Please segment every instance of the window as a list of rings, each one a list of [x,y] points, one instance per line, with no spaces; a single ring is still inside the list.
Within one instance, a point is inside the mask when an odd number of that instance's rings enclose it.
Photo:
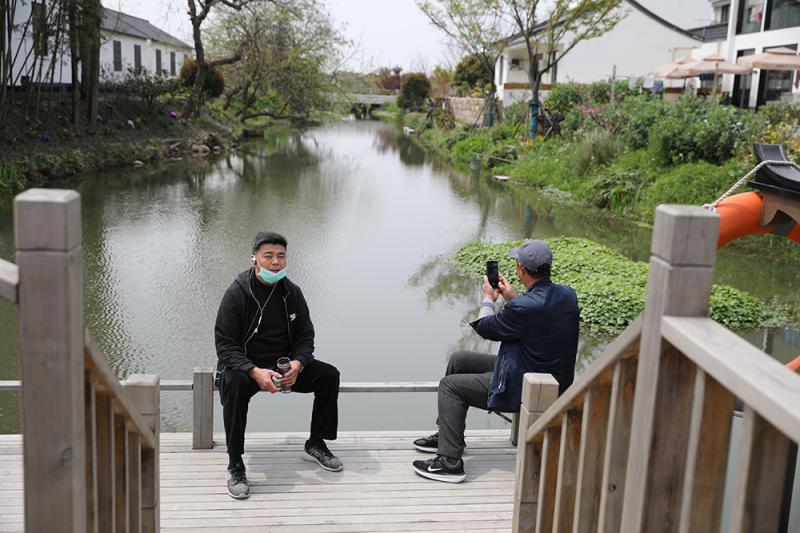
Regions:
[[[170,52],[170,72],[171,76],[175,76],[176,74],[176,56],[175,52]]]
[[[162,54],[161,50],[157,50],[155,51],[156,63],[156,70],[155,68],[156,75],[160,75],[162,72]]]
[[[34,53],[38,56],[43,56],[47,55],[48,42],[47,35],[45,6],[43,2],[35,2],[31,4],[31,23],[33,39]]]
[[[141,57],[141,45],[134,45],[134,70],[136,74],[140,73],[142,68]]]
[[[800,26],[800,3],[796,0],[771,0],[767,14],[765,29],[770,30],[791,27]]]
[[[115,72],[122,71],[122,60],[121,41],[112,41],[113,47],[113,68]]]
[[[764,13],[764,8],[765,0],[742,0],[740,4],[737,32],[741,34],[747,33],[760,32]]]
[[[725,5],[720,8],[719,17],[719,23],[727,23],[729,20],[729,11],[730,7],[729,5]]]
[[[734,83],[732,96],[733,104],[741,108],[748,108],[749,106],[751,86],[753,74],[748,74],[744,75],[734,75]],[[737,51],[737,58],[755,54],[755,49],[746,49]]]
[[[758,107],[770,101],[780,101],[783,97],[783,95],[792,92],[792,83],[794,75],[794,71],[784,71],[760,69],[759,92],[757,103]],[[797,44],[784,45],[785,47],[797,50]],[[777,47],[764,47],[765,52],[772,48],[778,48]]]

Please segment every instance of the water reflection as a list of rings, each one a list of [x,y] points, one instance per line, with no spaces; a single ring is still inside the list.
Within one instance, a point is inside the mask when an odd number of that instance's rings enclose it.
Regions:
[[[85,178],[70,185],[82,194],[85,274],[85,313],[87,326],[121,378],[135,372],[159,373],[163,379],[190,379],[193,367],[214,365],[213,326],[219,300],[235,274],[248,266],[250,240],[257,230],[273,229],[289,237],[289,276],[303,288],[317,329],[317,356],[338,365],[346,381],[418,381],[439,379],[449,354],[456,349],[496,350],[496,346],[477,337],[466,324],[476,311],[479,286],[457,273],[449,256],[470,240],[495,241],[561,235],[589,237],[642,261],[648,255],[650,229],[543,198],[534,191],[518,190],[478,175],[456,172],[431,157],[389,125],[371,122],[336,123],[304,132],[282,131],[217,161],[191,160],[145,170],[123,170]],[[430,428],[435,407],[434,395],[383,395],[344,395],[341,400],[342,429]],[[722,253],[716,277],[764,297],[797,298],[795,266],[767,264],[752,256]],[[304,430],[308,423],[311,399],[288,395],[292,398],[258,398],[253,402],[250,429]],[[0,301],[0,336],[6,340],[0,356],[0,379],[19,378],[16,309]],[[189,430],[191,402],[188,394],[166,393],[161,396],[164,430]],[[800,353],[794,329],[767,331],[767,349],[782,361]],[[0,258],[14,260],[11,202],[0,207]],[[0,396],[0,433],[18,430],[18,402],[8,394]],[[595,356],[608,339],[580,339],[579,372]],[[501,424],[495,417],[471,415],[471,427],[495,427]],[[763,332],[747,334],[751,343],[763,342]]]

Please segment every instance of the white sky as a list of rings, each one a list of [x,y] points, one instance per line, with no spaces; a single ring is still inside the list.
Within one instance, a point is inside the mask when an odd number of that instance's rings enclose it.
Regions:
[[[344,29],[345,36],[356,44],[349,65],[349,70],[366,71],[383,66],[399,65],[405,70],[432,70],[436,64],[446,64],[452,66],[455,54],[449,50],[442,33],[431,26],[416,6],[414,0],[324,0],[334,18]],[[185,0],[101,0],[104,6],[146,19],[158,27],[191,44],[190,28]],[[710,22],[712,14],[709,0],[638,0],[642,5],[679,27],[686,28],[701,26]]]

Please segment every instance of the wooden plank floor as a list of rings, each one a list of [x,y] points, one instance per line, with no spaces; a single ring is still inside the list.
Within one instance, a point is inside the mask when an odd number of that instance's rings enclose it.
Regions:
[[[447,484],[424,479],[414,473],[410,464],[412,460],[431,457],[414,450],[409,443],[426,432],[341,432],[338,440],[329,444],[331,450],[343,460],[345,470],[337,473],[324,471],[315,464],[300,459],[305,435],[286,433],[278,434],[260,433],[248,435],[245,460],[251,485],[251,498],[241,501],[232,500],[226,493],[225,470],[227,459],[224,444],[211,450],[191,451],[191,434],[161,434],[161,520],[163,532],[209,532],[234,530],[238,533],[298,531],[304,532],[477,531],[510,531],[516,449],[509,444],[509,431],[481,430],[467,433],[467,448],[464,458],[468,479],[460,484]],[[23,531],[23,508],[21,442],[19,436],[0,436],[0,533]],[[217,434],[214,441],[224,443],[224,435]]]

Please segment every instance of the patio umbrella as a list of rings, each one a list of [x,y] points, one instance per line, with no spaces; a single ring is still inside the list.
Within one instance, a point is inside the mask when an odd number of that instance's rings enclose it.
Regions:
[[[784,70],[795,71],[800,70],[800,57],[795,50],[784,47],[769,50],[759,54],[740,57],[736,60],[740,65],[752,68],[758,68],[768,70]]]
[[[730,63],[720,56],[711,55],[693,63],[682,66],[679,71],[690,76],[695,76],[703,74],[735,74],[739,75],[751,73],[752,67]]]
[[[695,76],[705,74],[714,74],[714,87],[713,92],[717,93],[717,80],[720,74],[731,74],[742,75],[750,73],[752,69],[748,67],[728,62],[721,56],[712,55],[706,57],[701,60],[691,64],[685,65],[678,70],[680,73],[684,73],[690,76]]]
[[[680,59],[653,69],[649,72],[659,78],[674,79],[692,77],[692,76],[684,74],[680,71],[681,68],[697,62],[697,60],[690,57],[687,57]]]

